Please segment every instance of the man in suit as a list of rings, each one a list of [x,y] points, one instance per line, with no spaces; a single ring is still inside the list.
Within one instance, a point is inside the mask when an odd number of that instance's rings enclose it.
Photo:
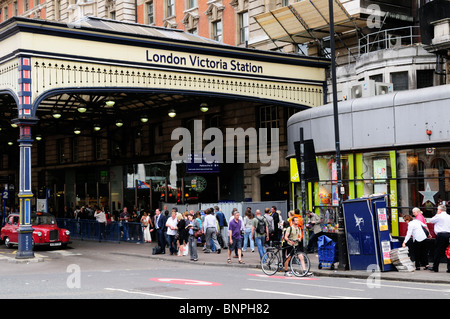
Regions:
[[[163,213],[162,215],[160,209],[156,209],[155,214],[155,221],[154,223],[159,247],[161,247],[161,252],[159,253],[164,254],[165,252],[165,245],[166,247],[165,237],[166,217]]]

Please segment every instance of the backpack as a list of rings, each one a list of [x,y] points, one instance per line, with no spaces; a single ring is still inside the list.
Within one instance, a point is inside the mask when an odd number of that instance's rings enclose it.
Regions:
[[[266,226],[264,218],[260,219],[257,217],[255,218],[258,220],[257,229],[256,229],[259,234],[265,234],[266,232]]]

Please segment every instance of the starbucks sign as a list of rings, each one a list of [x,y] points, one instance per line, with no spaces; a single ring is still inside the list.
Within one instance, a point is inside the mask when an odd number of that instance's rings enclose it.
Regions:
[[[201,176],[195,176],[191,181],[191,188],[194,190],[198,192],[201,192],[205,190],[207,185],[207,182],[205,178]]]

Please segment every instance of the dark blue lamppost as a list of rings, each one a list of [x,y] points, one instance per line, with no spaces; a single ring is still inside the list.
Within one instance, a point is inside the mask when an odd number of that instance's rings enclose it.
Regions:
[[[19,188],[19,195],[18,193],[20,210],[20,223],[18,231],[18,250],[16,254],[16,259],[22,259],[33,258],[34,256],[32,241],[33,228],[31,226],[31,207],[33,195],[32,191],[31,164],[31,149],[33,140],[31,136],[31,127],[38,121],[33,118],[19,118],[12,121],[19,126],[20,132],[19,142],[20,154]]]
[[[32,78],[31,61],[31,57],[19,57],[19,65],[18,69],[19,73],[18,83],[19,87],[18,94],[18,118],[11,121],[19,127],[19,139],[18,139],[20,151],[19,186],[19,191],[20,223],[18,231],[18,250],[16,254],[16,259],[26,259],[34,257],[32,240],[33,229],[31,226],[31,209],[33,196],[32,189],[31,154],[32,140],[31,128],[39,121],[33,116],[32,107],[32,94],[31,85]]]

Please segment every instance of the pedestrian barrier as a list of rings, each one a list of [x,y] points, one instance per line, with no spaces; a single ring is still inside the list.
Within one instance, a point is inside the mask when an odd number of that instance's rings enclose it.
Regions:
[[[83,240],[93,240],[119,242],[123,241],[140,242],[144,242],[143,230],[143,226],[141,223],[127,222],[117,222],[115,221],[107,223],[100,223],[94,220],[82,219],[78,219],[58,218],[56,219],[58,227],[69,230],[71,238],[77,238]]]

